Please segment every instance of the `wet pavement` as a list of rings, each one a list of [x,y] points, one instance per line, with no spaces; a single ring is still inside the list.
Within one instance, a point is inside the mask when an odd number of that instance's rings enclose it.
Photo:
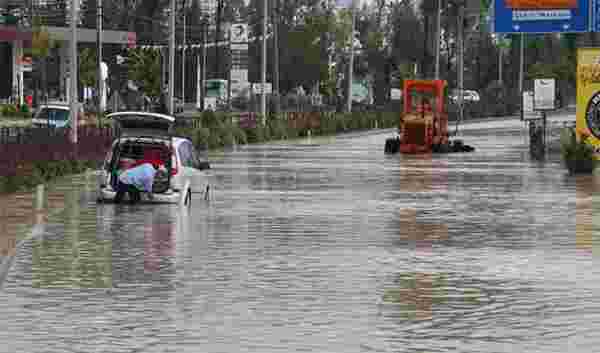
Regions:
[[[600,341],[595,333],[600,326],[599,277],[592,260],[597,257],[594,194],[600,184],[597,176],[568,177],[557,155],[540,162],[530,160],[519,125],[481,123],[462,130],[465,142],[478,148],[474,153],[420,157],[383,154],[383,145],[391,130],[245,147],[211,156],[215,183],[214,200],[193,199],[192,207],[136,205],[96,205],[93,190],[79,185],[66,204],[66,210],[49,217],[40,234],[22,242],[0,290],[0,352],[14,352],[496,352],[592,352]]]

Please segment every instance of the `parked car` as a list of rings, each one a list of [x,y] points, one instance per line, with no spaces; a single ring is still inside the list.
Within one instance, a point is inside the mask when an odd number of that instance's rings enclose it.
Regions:
[[[480,96],[477,91],[471,90],[463,90],[463,99],[464,103],[476,103],[480,101]],[[459,95],[458,94],[458,90],[454,90],[449,96],[449,98],[453,103],[457,103]]]
[[[163,114],[144,112],[119,112],[107,115],[107,119],[114,121],[118,135],[105,159],[99,179],[99,201],[111,201],[115,199],[118,180],[116,171],[126,169],[145,159],[150,155],[159,156],[158,164],[165,166],[166,174],[157,173],[153,183],[152,200],[147,200],[156,203],[183,203],[189,205],[193,193],[203,193],[208,192],[208,179],[205,170],[208,166],[200,160],[199,156],[192,143],[189,139],[181,137],[174,137],[171,133],[176,118]]]
[[[42,105],[38,108],[32,120],[32,126],[38,128],[45,128],[66,129],[71,127],[72,120],[70,116],[70,106],[65,104],[55,104]],[[82,125],[84,121],[84,109],[82,104],[79,104],[78,125]]]

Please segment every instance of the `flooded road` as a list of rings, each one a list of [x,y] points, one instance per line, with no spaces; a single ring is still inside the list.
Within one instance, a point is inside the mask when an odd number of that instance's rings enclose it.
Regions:
[[[244,147],[212,156],[216,198],[208,202],[196,197],[190,209],[173,206],[96,205],[93,191],[80,185],[65,211],[49,218],[41,235],[22,241],[0,291],[0,352],[488,352],[592,352],[600,342],[599,274],[592,266],[597,255],[593,215],[598,179],[591,176],[568,178],[557,156],[542,162],[531,161],[517,125],[466,128],[464,141],[478,148],[475,153],[420,157],[383,154],[384,141],[392,132],[368,133]]]

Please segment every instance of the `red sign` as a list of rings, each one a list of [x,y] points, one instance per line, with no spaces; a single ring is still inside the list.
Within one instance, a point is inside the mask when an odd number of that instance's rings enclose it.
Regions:
[[[32,65],[32,57],[28,55],[24,55],[17,58],[17,64],[20,65]]]
[[[239,127],[248,129],[257,127],[256,126],[256,116],[253,114],[249,112],[239,113]]]

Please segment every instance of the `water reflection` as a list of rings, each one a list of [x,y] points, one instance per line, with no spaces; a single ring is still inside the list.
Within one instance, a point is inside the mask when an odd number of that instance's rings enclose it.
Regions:
[[[177,207],[169,205],[154,206],[150,205],[98,205],[96,214],[97,236],[110,244],[110,256],[112,268],[111,274],[114,287],[125,286],[135,284],[173,285],[175,270],[175,259],[176,253],[175,240],[177,236]]]
[[[576,180],[576,248],[579,253],[591,255],[592,253],[597,256],[600,255],[598,246],[600,241],[600,217],[593,217],[594,213],[597,214],[600,209],[600,199],[597,197],[600,190],[600,186],[598,178],[593,176],[578,176]]]
[[[403,160],[407,165],[400,170],[399,184],[400,198],[403,204],[414,206],[401,208],[398,215],[398,228],[400,232],[400,242],[408,245],[420,254],[430,254],[433,246],[437,243],[448,240],[448,225],[438,222],[443,219],[444,205],[450,199],[448,187],[448,168],[447,161],[433,159],[431,155],[422,156],[412,156]],[[424,221],[420,218],[428,219],[432,221]]]
[[[0,342],[8,341],[12,352],[153,352],[176,351],[239,352],[481,352],[592,352],[597,345],[598,302],[595,298],[598,280],[590,260],[573,257],[575,221],[592,222],[592,189],[577,185],[580,202],[574,210],[575,179],[565,177],[558,163],[532,164],[521,152],[516,131],[493,140],[494,132],[478,137],[476,154],[420,157],[383,155],[381,149],[386,135],[340,138],[332,145],[307,146],[293,145],[246,146],[212,164],[219,182],[216,199],[206,202],[195,198],[191,208],[89,204],[48,223],[38,258],[48,260],[59,271],[76,273],[58,281],[43,273],[43,264],[36,264],[36,278],[49,289],[32,288],[23,280],[30,271],[30,246],[19,249],[17,261],[0,296]],[[82,285],[70,277],[106,279],[103,290],[58,290],[51,286]],[[107,258],[104,268],[78,270],[94,252]],[[590,236],[578,231],[577,247],[589,246]],[[61,267],[53,253],[65,253],[71,260]]]
[[[32,288],[108,288],[112,286],[112,258],[111,254],[112,244],[110,240],[99,238],[94,216],[89,212],[81,212],[80,201],[81,194],[77,191],[65,195],[66,201],[66,206],[64,222],[64,232],[60,234],[45,234],[38,238],[33,239],[31,243],[32,259]]]
[[[144,230],[144,270],[148,272],[156,272],[160,270],[161,266],[161,258],[175,256],[174,233],[175,228],[174,221],[165,214],[159,212],[160,208],[156,208],[152,213],[148,215],[148,224]]]

